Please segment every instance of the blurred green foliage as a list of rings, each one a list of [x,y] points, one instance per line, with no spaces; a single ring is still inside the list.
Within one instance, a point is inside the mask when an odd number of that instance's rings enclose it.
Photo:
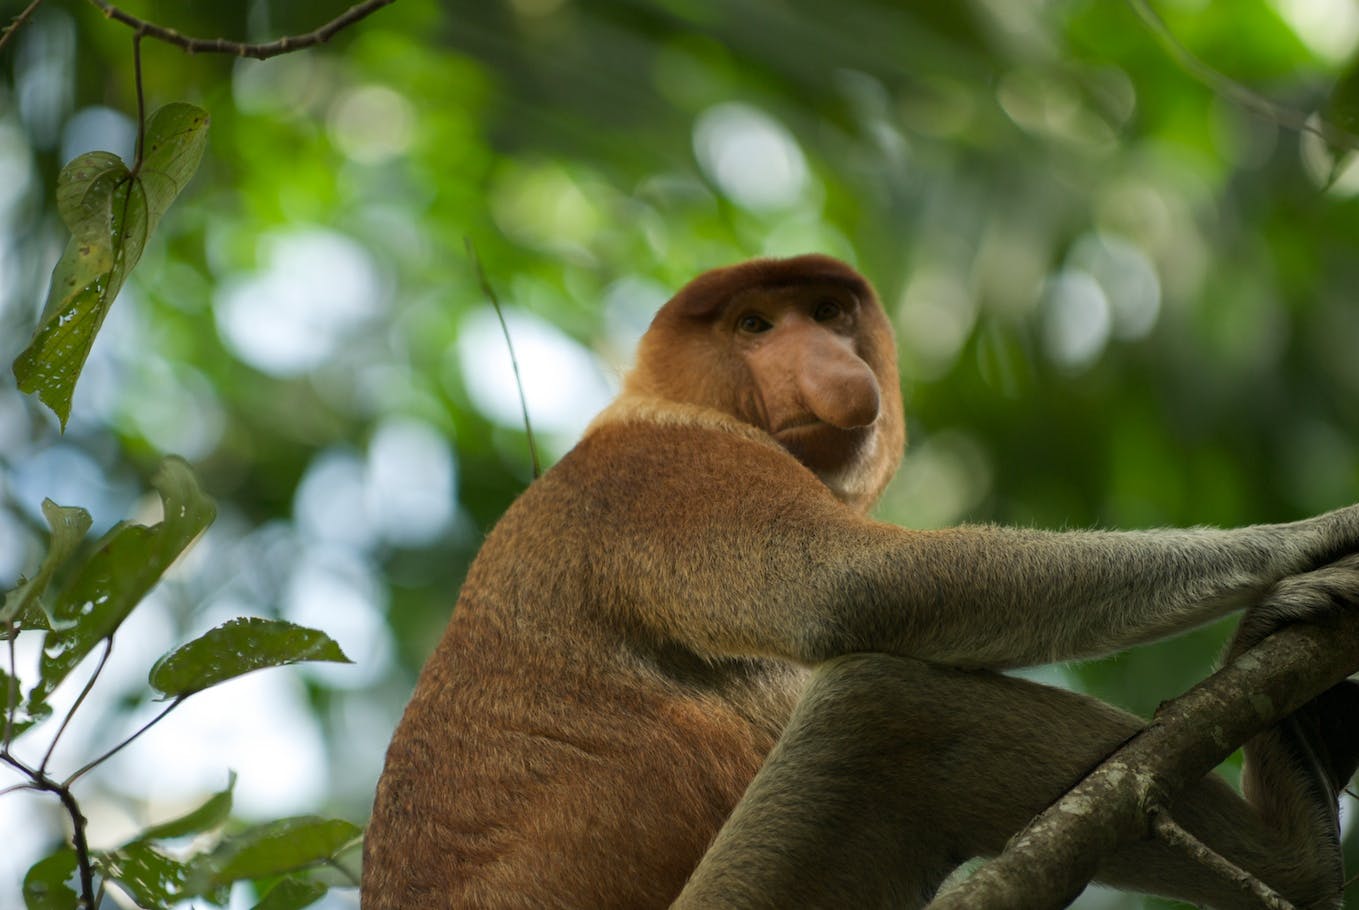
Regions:
[[[1359,169],[1316,136],[1281,127],[1188,72],[1129,4],[1076,0],[927,2],[772,0],[401,0],[320,48],[261,62],[142,45],[148,109],[183,100],[208,110],[213,123],[200,171],[159,226],[96,342],[64,435],[36,401],[0,384],[0,589],[37,559],[43,496],[92,507],[98,532],[124,513],[164,453],[186,456],[222,513],[195,562],[167,583],[177,629],[201,629],[224,601],[326,628],[356,660],[360,676],[308,675],[307,705],[329,745],[324,812],[363,818],[386,738],[485,531],[530,478],[523,432],[486,392],[507,394],[501,341],[481,331],[487,303],[463,244],[470,237],[509,316],[524,365],[531,412],[550,461],[568,447],[656,305],[696,271],[755,255],[821,250],[853,260],[876,284],[898,327],[912,448],[880,514],[913,527],[977,520],[1053,527],[1227,524],[1285,520],[1354,501],[1359,484]],[[47,0],[0,57],[0,361],[11,362],[30,340],[64,236],[53,195],[59,169],[75,154],[101,148],[129,160],[135,102],[130,33],[78,0]],[[1167,0],[1153,5],[1183,49],[1236,85],[1303,119],[1320,110],[1349,127],[1359,12],[1349,0]],[[1225,634],[1216,628],[1062,672],[1067,681],[1144,714],[1206,673]],[[129,0],[126,10],[191,35],[261,41],[311,30],[346,7],[344,0],[207,4]],[[333,625],[306,608],[318,576],[362,602]],[[115,803],[137,802],[136,784],[95,780]],[[444,480],[420,487],[420,464]]]

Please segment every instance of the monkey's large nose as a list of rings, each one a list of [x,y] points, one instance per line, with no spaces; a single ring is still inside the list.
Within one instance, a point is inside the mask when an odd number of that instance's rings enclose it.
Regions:
[[[841,430],[867,426],[876,421],[880,408],[880,388],[871,368],[847,346],[832,336],[824,335],[809,344],[797,368],[797,388],[807,408],[819,419]]]

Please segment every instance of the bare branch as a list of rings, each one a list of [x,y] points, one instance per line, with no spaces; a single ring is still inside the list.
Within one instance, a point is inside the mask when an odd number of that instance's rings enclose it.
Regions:
[[[313,31],[302,35],[288,36],[265,43],[242,43],[221,38],[203,39],[184,35],[175,30],[141,19],[126,12],[106,0],[88,0],[109,18],[129,26],[139,33],[178,47],[189,53],[221,53],[257,59],[265,59],[327,42],[337,33],[396,0],[366,0],[351,7],[339,16]]]
[[[2,50],[12,37],[25,23],[43,0],[32,0],[27,7],[14,17],[10,24],[0,34],[0,50]]]
[[[144,725],[122,741],[68,776],[61,784],[62,789],[68,789],[76,781],[97,766],[119,752],[153,727],[184,701],[187,696],[179,696],[172,701],[160,712]]]
[[[1212,871],[1225,881],[1251,893],[1265,910],[1297,910],[1292,904],[1266,884],[1215,851],[1177,823],[1164,808],[1153,808],[1150,813],[1152,832],[1159,840],[1189,856],[1200,865]]]
[[[930,910],[964,910],[968,908],[1057,908],[1066,906],[1094,876],[1101,860],[1123,843],[1151,834],[1150,809],[1169,803],[1187,786],[1205,776],[1236,748],[1359,669],[1359,611],[1345,611],[1333,623],[1290,626],[1279,631],[1188,692],[1162,706],[1153,722],[1015,836],[1002,854],[981,866],[971,878],[938,897]]]
[[[86,820],[69,786],[57,783],[39,770],[32,774],[32,780],[24,785],[28,789],[53,793],[57,796],[69,816],[72,826],[72,846],[76,856],[81,894],[77,907],[81,910],[92,910],[97,906],[90,850],[86,836]]]
[[[81,892],[80,907],[84,910],[93,910],[96,906],[92,866],[90,852],[85,831],[86,820],[74,796],[67,786],[61,786],[54,790],[67,812],[72,824],[72,842],[76,855]]]
[[[1210,66],[1190,52],[1175,36],[1146,0],[1128,0],[1131,7],[1184,70],[1217,93],[1242,107],[1293,131],[1313,133],[1335,148],[1359,150],[1359,136],[1337,126],[1318,115],[1314,118],[1308,114],[1280,105],[1249,89]]]
[[[104,649],[95,667],[75,701],[67,712],[57,731],[53,737],[37,769],[37,773],[41,775],[45,773],[53,753],[71,721],[96,683],[108,660],[113,646],[113,636],[108,636]]]

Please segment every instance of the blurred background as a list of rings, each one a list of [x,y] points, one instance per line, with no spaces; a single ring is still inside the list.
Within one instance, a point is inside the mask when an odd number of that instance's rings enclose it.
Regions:
[[[54,761],[72,769],[150,717],[145,671],[161,652],[237,614],[277,616],[329,631],[355,664],[268,671],[198,695],[81,786],[94,846],[113,846],[137,826],[182,812],[238,771],[237,812],[245,820],[314,811],[365,821],[387,740],[484,534],[532,476],[505,344],[464,245],[470,238],[505,309],[544,460],[558,459],[610,397],[653,310],[697,271],[757,255],[824,251],[854,262],[875,282],[898,329],[911,449],[878,514],[912,528],[988,520],[1049,528],[1233,524],[1293,519],[1359,499],[1359,171],[1313,135],[1284,129],[1192,76],[1131,4],[1090,0],[839,0],[400,0],[320,48],[261,62],[142,45],[148,108],[187,99],[213,117],[203,167],[162,224],[97,339],[63,436],[53,416],[0,375],[0,591],[33,565],[44,539],[41,499],[89,508],[98,532],[147,510],[148,476],[165,453],[185,456],[221,509],[218,521],[118,635],[110,665]],[[131,160],[136,108],[130,32],[79,0],[47,0],[0,56],[0,360],[8,365],[29,340],[66,234],[52,203],[58,168],[77,153],[104,148]],[[1359,49],[1359,5],[1352,0],[1159,0],[1154,7],[1185,51],[1300,119],[1327,108]],[[1144,714],[1207,674],[1230,624],[1105,660],[1036,671]],[[125,10],[191,35],[259,41],[309,31],[345,9],[345,0],[221,3],[126,0]],[[56,801],[16,793],[0,798],[0,906],[17,906],[22,871],[63,835]],[[1092,888],[1081,907],[1133,908],[1143,901]],[[356,894],[335,892],[319,907],[356,907]],[[0,0],[0,23],[27,4]]]

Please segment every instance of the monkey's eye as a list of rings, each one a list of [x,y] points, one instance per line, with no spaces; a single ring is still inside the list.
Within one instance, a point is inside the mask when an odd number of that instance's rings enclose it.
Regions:
[[[841,304],[837,301],[830,299],[825,299],[818,302],[813,312],[813,318],[818,322],[827,322],[833,320],[842,314],[844,310]]]
[[[751,334],[755,334],[762,333],[772,328],[772,324],[763,317],[753,313],[742,316],[737,323],[737,327],[740,331]]]

